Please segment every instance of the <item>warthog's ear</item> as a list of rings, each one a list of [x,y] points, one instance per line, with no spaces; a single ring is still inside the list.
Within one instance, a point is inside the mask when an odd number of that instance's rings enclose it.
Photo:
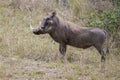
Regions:
[[[55,11],[53,12],[52,13],[52,17],[56,16],[56,11]]]

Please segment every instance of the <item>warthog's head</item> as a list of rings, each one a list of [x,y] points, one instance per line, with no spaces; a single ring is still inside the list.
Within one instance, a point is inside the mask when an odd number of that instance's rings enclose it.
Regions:
[[[53,32],[55,29],[56,21],[56,19],[55,15],[56,17],[56,12],[51,12],[53,13],[49,14],[45,17],[43,19],[41,23],[38,28],[33,29],[32,26],[30,26],[33,31],[33,33],[37,35],[47,33]]]

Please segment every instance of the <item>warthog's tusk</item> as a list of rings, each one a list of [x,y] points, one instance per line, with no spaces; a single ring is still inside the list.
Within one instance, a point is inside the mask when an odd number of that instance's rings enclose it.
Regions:
[[[34,29],[30,23],[30,29],[33,30]]]

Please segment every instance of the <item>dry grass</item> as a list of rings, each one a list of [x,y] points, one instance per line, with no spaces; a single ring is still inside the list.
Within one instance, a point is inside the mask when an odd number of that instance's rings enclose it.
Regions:
[[[86,49],[87,50],[77,49],[69,46],[67,52],[67,57],[68,63],[64,64],[60,62],[57,58],[56,54],[59,54],[58,49],[58,44],[53,42],[53,40],[48,36],[50,35],[43,35],[37,36],[33,35],[30,29],[29,28],[29,24],[32,23],[33,25],[37,25],[42,18],[45,13],[43,10],[44,6],[42,5],[41,9],[36,9],[36,8],[31,12],[25,9],[21,10],[17,8],[12,8],[7,6],[9,3],[9,1],[4,1],[0,0],[0,11],[0,35],[0,80],[51,80],[119,80],[120,78],[120,63],[119,65],[120,61],[119,55],[115,56],[116,55],[111,54],[107,56],[107,60],[105,66],[105,71],[102,72],[101,69],[100,56],[97,51],[94,48]],[[62,15],[61,9],[57,8],[58,14],[65,18],[66,17]],[[115,53],[116,50],[113,51],[111,48],[111,53]],[[67,16],[71,16],[72,14],[71,13]],[[67,13],[65,12],[63,12],[63,13]]]
[[[101,64],[99,60],[97,59],[100,59],[98,54],[94,54],[94,53],[89,56],[86,56],[90,54],[89,53],[85,53],[89,51],[90,50],[81,52],[85,54],[82,54],[81,60],[80,62],[74,61],[76,62],[69,62],[64,64],[58,61],[52,61],[48,62],[44,61],[36,61],[32,59],[22,58],[20,58],[16,56],[9,57],[5,57],[1,56],[0,58],[3,58],[0,61],[0,70],[1,74],[0,75],[0,79],[5,80],[23,80],[27,79],[44,80],[118,80],[120,79],[120,75],[119,69],[120,65],[117,60],[114,59],[116,58],[108,59],[107,60],[105,66],[105,71],[102,71],[101,68]]]

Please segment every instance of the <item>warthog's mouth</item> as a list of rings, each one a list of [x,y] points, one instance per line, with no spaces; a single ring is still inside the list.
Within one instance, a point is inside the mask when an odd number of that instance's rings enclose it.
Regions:
[[[33,29],[33,33],[36,35],[42,34],[41,33],[41,31],[37,29]]]
[[[35,35],[38,35],[42,33],[42,30],[38,28],[33,28],[31,24],[30,27],[30,28]]]

